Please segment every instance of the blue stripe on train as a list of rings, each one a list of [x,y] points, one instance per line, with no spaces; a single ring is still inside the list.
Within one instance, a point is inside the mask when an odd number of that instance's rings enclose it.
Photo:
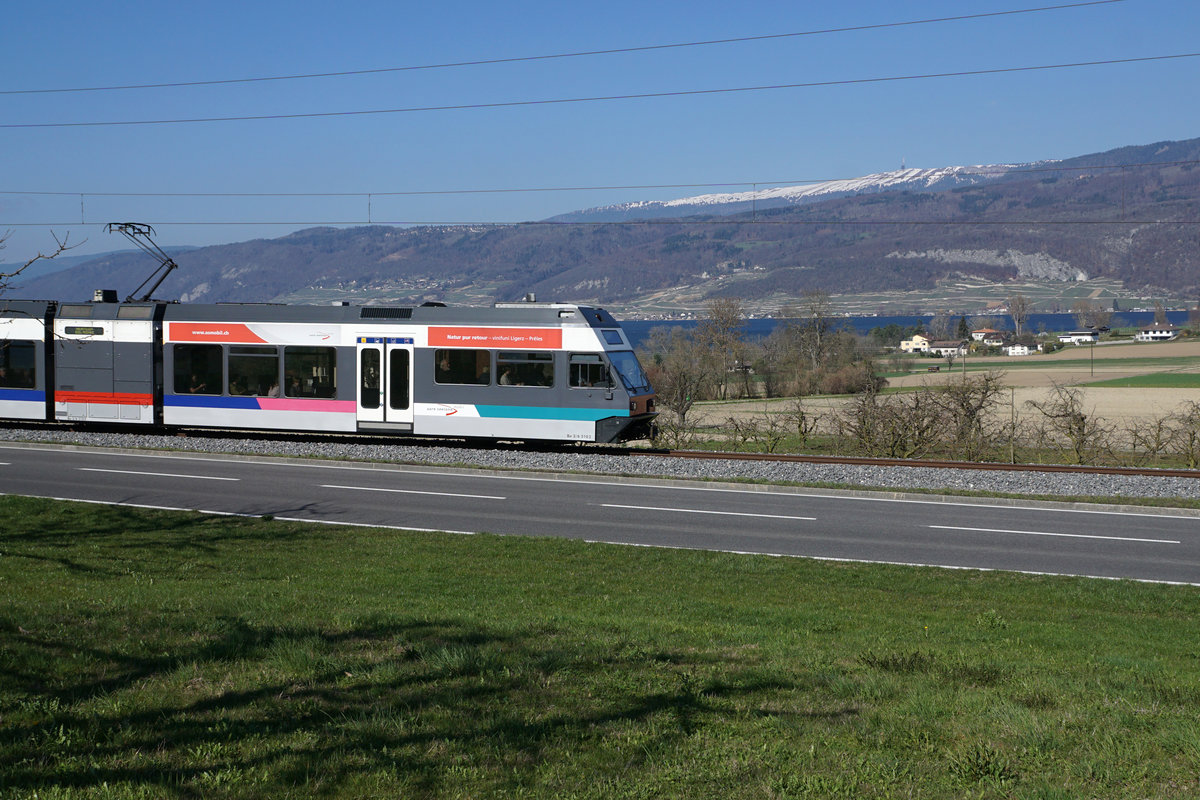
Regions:
[[[14,401],[45,402],[45,392],[40,390],[26,389],[14,389],[0,388],[0,400]]]
[[[181,395],[164,395],[164,406],[171,407],[186,407],[227,409],[260,410],[260,405],[256,397],[230,397],[214,395],[196,395],[185,394]]]

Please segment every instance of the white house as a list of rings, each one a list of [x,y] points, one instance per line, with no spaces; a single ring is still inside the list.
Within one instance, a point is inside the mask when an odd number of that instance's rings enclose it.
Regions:
[[[1027,344],[1015,343],[1002,347],[1002,349],[1005,355],[1012,356],[1028,356],[1033,352]]]
[[[1000,347],[1004,345],[1006,340],[1004,334],[997,332],[993,332],[984,336],[982,343],[989,347]]]
[[[982,328],[971,331],[971,336],[974,341],[982,342],[990,335],[995,335],[1000,333],[1000,332],[990,328]]]
[[[927,353],[929,350],[930,343],[928,338],[920,334],[916,334],[910,339],[900,341],[900,350],[907,353],[915,353],[913,352]]]
[[[1058,339],[1060,343],[1077,345],[1084,344],[1091,344],[1097,342],[1099,337],[1098,332],[1091,330],[1084,330],[1080,331],[1075,331],[1059,334]]]
[[[1135,340],[1144,342],[1167,341],[1174,339],[1179,335],[1179,329],[1171,325],[1158,322],[1141,326],[1138,332],[1135,336]]]
[[[938,341],[929,344],[928,352],[932,355],[944,357],[948,355],[959,356],[967,354],[967,343],[960,341]]]

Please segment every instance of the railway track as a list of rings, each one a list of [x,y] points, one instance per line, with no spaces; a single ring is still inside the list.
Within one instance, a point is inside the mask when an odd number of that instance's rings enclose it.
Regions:
[[[682,450],[644,451],[638,450],[638,454],[677,458],[751,460],[824,464],[904,467],[920,467],[938,469],[959,469],[987,471],[1011,471],[1164,477],[1200,478],[1200,470],[1172,468],[1156,468],[1047,464],[1030,464],[991,462],[973,462],[938,460],[853,457],[781,454],[732,453]]]
[[[286,432],[261,432],[213,429],[145,430],[156,435],[168,434],[181,438],[204,438],[216,440],[240,440],[373,445],[400,444],[410,447],[503,450],[526,452],[567,453],[577,452],[600,455],[656,457],[666,459],[722,460],[965,470],[1058,473],[1152,477],[1200,478],[1200,470],[1193,469],[953,461],[949,460],[901,459],[816,455],[750,453],[631,447],[627,446],[560,443],[534,443],[390,436],[366,434],[306,434]],[[0,428],[27,431],[74,430],[137,435],[126,426],[82,425],[66,426],[54,423],[29,423],[3,422]]]

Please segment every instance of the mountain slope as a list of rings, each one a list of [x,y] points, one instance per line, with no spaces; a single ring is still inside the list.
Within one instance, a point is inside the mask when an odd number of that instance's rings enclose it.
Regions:
[[[740,192],[707,194],[667,201],[639,201],[593,208],[561,215],[551,218],[555,222],[631,221],[640,219],[677,218],[701,214],[728,215],[817,202],[838,197],[892,191],[937,191],[992,182],[1005,176],[1008,172],[1028,165],[993,166],[984,166],[925,169],[910,168],[849,179],[823,181],[794,186],[782,186]]]
[[[543,298],[618,304],[681,288],[697,308],[713,296],[733,294],[749,299],[788,298],[810,288],[836,293],[927,290],[942,280],[962,275],[994,282],[1033,278],[1068,281],[1101,277],[1122,281],[1127,287],[1183,296],[1200,295],[1200,263],[1196,247],[1200,216],[1200,139],[1125,148],[1063,161],[1008,167],[908,171],[843,183],[819,196],[808,186],[779,194],[780,206],[727,215],[714,213],[729,203],[679,205],[706,212],[678,218],[579,225],[559,222],[471,227],[310,229],[279,238],[197,249],[177,257],[180,267],[159,289],[159,297],[204,302],[350,299],[380,302],[418,302],[433,298],[465,303],[515,299],[532,290]],[[145,255],[118,254],[22,284],[10,296],[87,300],[95,288],[115,288],[123,295],[139,284],[155,265]]]

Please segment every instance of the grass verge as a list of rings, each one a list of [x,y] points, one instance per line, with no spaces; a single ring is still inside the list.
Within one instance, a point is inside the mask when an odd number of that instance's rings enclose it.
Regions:
[[[1110,797],[1190,795],[1200,790],[1200,729],[1196,727],[1199,593],[1195,588],[591,545],[563,540],[411,534],[0,497],[0,761],[0,797],[896,797]]]
[[[1168,372],[1134,376],[1086,383],[1085,386],[1096,387],[1141,388],[1200,388],[1200,373],[1172,373]]]

